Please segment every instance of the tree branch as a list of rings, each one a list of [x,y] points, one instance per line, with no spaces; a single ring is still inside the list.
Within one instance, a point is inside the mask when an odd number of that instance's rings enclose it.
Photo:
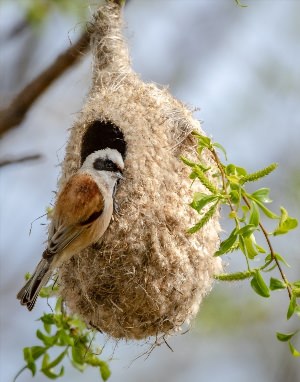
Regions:
[[[0,111],[0,135],[19,125],[25,117],[27,112],[39,96],[59,77],[69,68],[77,62],[84,52],[89,50],[90,34],[86,31],[81,36],[76,43],[67,49],[55,59],[55,61],[46,69],[41,73],[30,83],[24,87],[7,108]]]
[[[22,122],[31,106],[46,89],[69,68],[77,62],[81,58],[82,54],[88,51],[90,47],[90,36],[92,29],[85,31],[74,45],[70,47],[57,57],[55,61],[46,69],[41,73],[30,83],[24,87],[7,108],[0,110],[0,136],[11,129],[18,126]],[[129,0],[107,0],[105,1],[115,3],[122,7],[129,2]]]
[[[33,155],[28,155],[23,157],[17,158],[4,159],[0,160],[0,167],[3,167],[8,165],[20,163],[28,161],[37,160],[43,157],[42,156],[41,154],[31,154]]]

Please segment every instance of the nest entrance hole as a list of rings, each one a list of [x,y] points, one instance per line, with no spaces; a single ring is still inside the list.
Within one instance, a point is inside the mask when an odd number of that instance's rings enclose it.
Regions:
[[[81,153],[81,164],[83,163],[87,156],[96,151],[107,148],[116,149],[120,152],[124,160],[126,153],[126,143],[123,133],[118,126],[109,121],[95,120],[88,127],[84,135],[82,140]]]

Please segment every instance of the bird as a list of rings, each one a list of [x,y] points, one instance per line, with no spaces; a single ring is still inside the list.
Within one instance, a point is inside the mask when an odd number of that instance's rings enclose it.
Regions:
[[[29,311],[33,309],[41,288],[46,285],[54,270],[82,250],[92,244],[100,243],[103,235],[109,226],[114,210],[114,197],[118,183],[123,178],[124,162],[122,156],[117,149],[106,148],[94,152],[87,156],[79,170],[70,177],[57,196],[49,229],[48,235],[47,246],[33,274],[16,296],[22,305],[26,305]]]

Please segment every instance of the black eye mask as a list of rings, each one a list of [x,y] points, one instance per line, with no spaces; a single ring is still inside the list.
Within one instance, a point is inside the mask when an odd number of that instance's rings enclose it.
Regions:
[[[122,171],[114,162],[109,159],[98,158],[94,161],[93,165],[94,169],[98,170],[99,171],[105,171],[118,172],[122,173]]]

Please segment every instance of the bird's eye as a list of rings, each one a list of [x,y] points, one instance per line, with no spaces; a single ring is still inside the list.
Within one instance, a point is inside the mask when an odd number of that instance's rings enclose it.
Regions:
[[[94,168],[99,171],[108,171],[115,172],[119,171],[119,169],[117,165],[112,161],[110,159],[106,159],[98,158],[94,161],[93,166]]]

